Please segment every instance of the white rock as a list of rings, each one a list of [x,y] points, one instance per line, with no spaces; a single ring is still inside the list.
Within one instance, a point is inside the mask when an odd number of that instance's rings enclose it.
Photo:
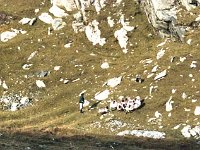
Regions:
[[[191,130],[191,126],[189,125],[185,126],[181,131],[182,135],[187,138],[190,138],[191,136],[189,131]]]
[[[25,70],[29,70],[30,68],[33,64],[25,64],[21,67]]]
[[[197,66],[197,61],[192,61],[191,65],[190,63],[190,68],[196,68]]]
[[[0,34],[0,38],[2,42],[6,42],[11,39],[17,36],[17,32],[13,31],[6,31]]]
[[[72,43],[68,43],[64,45],[64,48],[70,48]]]
[[[172,89],[172,94],[175,94],[176,90],[177,89]]]
[[[104,6],[105,8],[105,4],[106,0],[94,0],[93,3],[93,4],[95,7],[97,13],[98,15],[100,11]]]
[[[162,116],[162,114],[157,111],[155,113],[155,117],[157,118],[161,118]]]
[[[165,134],[164,132],[154,131],[137,130],[131,130],[133,131],[128,130],[124,130],[126,131],[123,131],[117,134],[117,135],[121,136],[128,135],[134,135],[138,137],[145,137],[157,139],[161,139],[165,138]]]
[[[163,71],[157,75],[154,79],[155,80],[159,80],[163,78],[167,75],[167,70],[165,70]]]
[[[23,105],[27,105],[29,102],[29,98],[27,97],[22,97],[20,101],[21,104]]]
[[[66,24],[66,23],[62,21],[62,18],[56,18],[52,20],[52,28],[55,30],[59,30],[63,28]]]
[[[114,87],[115,87],[121,83],[122,77],[121,75],[120,77],[116,77],[108,80],[106,83],[106,85],[107,85],[113,88]]]
[[[188,39],[186,43],[189,45],[191,45],[192,39]]]
[[[116,39],[117,38],[119,44],[122,49],[127,49],[128,37],[125,35],[127,35],[127,31],[123,28],[122,28],[119,30],[115,31],[114,35]]]
[[[29,18],[24,18],[20,20],[19,23],[23,25],[27,24],[32,20]]]
[[[158,65],[156,65],[156,67],[155,65],[151,71],[153,73],[157,72],[158,68]]]
[[[106,91],[96,93],[95,95],[95,99],[98,100],[103,100],[107,99],[110,93],[110,91],[108,90],[104,90]]]
[[[176,125],[173,129],[177,130],[181,125],[182,124],[177,124],[179,125]]]
[[[54,69],[56,71],[60,70],[61,66],[55,66]]]
[[[41,88],[45,88],[46,86],[42,80],[36,80],[36,83],[37,87]]]
[[[28,61],[32,59],[38,52],[39,51],[35,51],[31,53],[27,60]]]
[[[184,93],[186,92],[182,93],[182,99],[186,99],[187,97],[186,93]]]
[[[38,18],[42,21],[48,24],[51,24],[53,20],[52,16],[51,16],[47,13],[42,13]]]
[[[102,69],[108,69],[109,67],[109,66],[108,62],[104,62],[101,66]]]
[[[82,2],[82,0],[80,1],[74,0],[51,0],[51,4],[52,2],[53,6],[64,7],[67,11],[71,11],[77,9],[78,6],[79,8],[80,2]]]
[[[157,54],[156,58],[157,60],[164,56],[165,52],[166,51],[162,49],[160,50],[159,51]]]
[[[102,46],[106,43],[105,38],[101,38],[100,35],[101,37],[101,32],[98,27],[99,24],[100,23],[95,20],[92,21],[92,22],[88,24],[89,25],[85,27],[85,33],[89,41],[91,41],[93,44],[94,45],[98,44]]]
[[[53,14],[55,17],[59,17],[60,18],[68,16],[67,12],[66,14],[64,10],[60,8],[55,5],[53,5],[49,10],[49,12]]]
[[[183,62],[186,60],[186,57],[180,57],[180,61]]]
[[[18,103],[12,103],[11,106],[10,110],[13,111],[19,110],[18,109]]]
[[[160,47],[166,44],[167,40],[167,38],[165,41],[157,45],[157,47]]]
[[[172,101],[172,95],[170,98],[166,103],[166,111],[169,112],[173,109],[172,107],[172,103],[173,105],[174,101]]]
[[[6,85],[5,81],[2,82],[2,87],[7,90],[8,88],[7,83]]]
[[[107,20],[110,27],[113,27],[114,25],[114,21],[115,20],[111,19],[111,17],[107,17]]]
[[[194,113],[196,115],[200,115],[200,106],[196,106]]]

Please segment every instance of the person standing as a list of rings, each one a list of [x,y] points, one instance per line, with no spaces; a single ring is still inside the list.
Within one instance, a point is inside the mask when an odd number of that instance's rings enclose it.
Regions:
[[[79,99],[80,109],[80,113],[83,113],[83,109],[84,99],[84,93],[81,93],[80,100]]]

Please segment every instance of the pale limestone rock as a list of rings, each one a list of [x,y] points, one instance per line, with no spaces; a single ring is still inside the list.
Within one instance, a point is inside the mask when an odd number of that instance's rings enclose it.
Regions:
[[[99,37],[101,36],[101,32],[98,27],[99,24],[100,23],[95,20],[93,20],[87,27],[86,25],[85,32],[85,33],[89,41],[91,41],[93,44],[94,45],[98,44],[102,46],[106,43],[105,40],[107,39]]]
[[[49,10],[50,14],[51,12],[55,17],[64,18],[62,17],[67,17],[68,16],[67,12],[66,14],[64,10],[60,8],[55,5],[53,5]]]
[[[110,93],[110,91],[108,90],[104,90],[103,92],[99,92],[95,94],[95,99],[98,100],[103,100],[107,99]]]
[[[172,101],[172,95],[170,98],[166,103],[166,111],[168,112],[172,111],[173,107],[172,109],[172,103],[173,105],[174,101]]]
[[[37,87],[41,88],[45,88],[46,86],[42,80],[36,80],[36,83]]]
[[[165,51],[166,50],[163,49],[159,50],[159,52],[157,54],[156,58],[157,60],[163,57],[165,53]]]
[[[116,77],[108,80],[106,83],[106,85],[107,85],[113,88],[120,84],[122,79],[122,76],[118,77]]]
[[[66,24],[66,23],[62,21],[62,18],[56,18],[52,20],[52,28],[55,30],[59,30],[63,28]]]
[[[131,130],[127,130],[123,131],[117,134],[117,135],[121,136],[130,135],[134,135],[138,137],[145,137],[157,139],[161,139],[165,138],[165,134],[166,135],[164,132],[154,131],[139,130],[135,130],[129,131]]]
[[[17,36],[17,32],[13,31],[6,31],[0,34],[0,38],[2,42],[6,42],[11,39]]]
[[[53,6],[55,6],[59,7],[64,8],[68,11],[71,11],[77,9],[77,4],[79,7],[79,3],[78,0],[51,0],[51,4],[52,2]]]
[[[47,13],[42,13],[38,18],[45,23],[50,24],[51,24],[53,20],[52,16],[51,16]]]
[[[107,17],[107,20],[110,27],[114,27],[114,19],[111,19],[111,17]]]
[[[167,75],[167,70],[165,70],[163,71],[157,75],[154,79],[155,80],[159,80],[163,78]]]
[[[24,18],[20,20],[19,23],[23,25],[27,24],[32,20],[29,18]]]
[[[108,62],[104,62],[101,66],[102,69],[108,69],[109,67],[109,66]]]
[[[194,113],[196,115],[200,115],[200,106],[196,106]]]

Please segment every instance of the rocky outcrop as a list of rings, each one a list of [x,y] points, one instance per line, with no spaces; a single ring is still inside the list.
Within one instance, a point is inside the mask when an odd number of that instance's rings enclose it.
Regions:
[[[158,32],[161,37],[172,36],[174,36],[178,38],[182,41],[183,41],[184,32],[184,28],[178,25],[176,25],[176,18],[177,20],[176,13],[176,9],[177,1],[175,0],[147,0],[143,2],[145,12],[147,16],[148,20]]]
[[[145,0],[140,0],[140,4],[143,4],[144,9],[147,16],[148,20],[152,25],[158,32],[161,37],[170,37],[172,36],[177,38],[181,40],[182,41],[184,41],[184,37],[185,29],[187,27],[181,26],[183,25],[177,23],[177,17],[176,15],[178,10],[181,5],[185,7],[186,11],[189,11],[194,8],[200,5],[200,0],[149,0],[143,1]]]

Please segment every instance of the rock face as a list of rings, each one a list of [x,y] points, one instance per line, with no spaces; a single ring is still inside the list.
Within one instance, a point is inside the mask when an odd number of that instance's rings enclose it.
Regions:
[[[149,21],[153,26],[153,27],[157,29],[161,37],[169,36],[172,35],[178,38],[182,41],[183,41],[183,39],[184,29],[180,26],[176,25],[176,18],[177,20],[176,13],[176,9],[177,1],[175,0],[147,0],[143,2],[146,15],[147,15]]]
[[[177,19],[176,14],[178,11],[179,6],[184,6],[187,11],[189,11],[194,8],[198,6],[200,6],[200,0],[145,0],[146,1],[142,0],[139,1],[143,4],[145,12],[147,16],[148,20],[158,32],[159,33],[161,37],[168,37],[173,36],[181,40],[182,41],[184,41],[184,38],[185,28],[177,23]]]

